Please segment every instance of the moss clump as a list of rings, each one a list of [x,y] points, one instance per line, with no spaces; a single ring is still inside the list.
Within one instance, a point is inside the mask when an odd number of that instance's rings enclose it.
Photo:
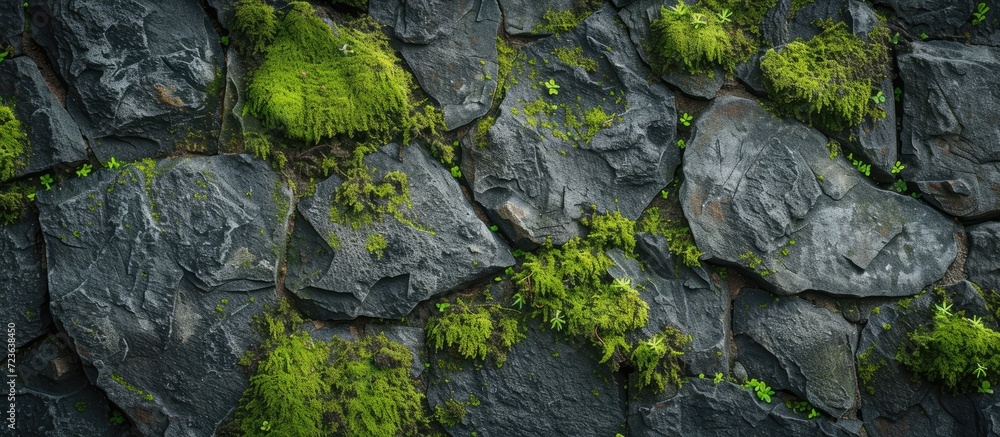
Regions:
[[[689,227],[683,226],[682,220],[671,220],[661,217],[659,208],[653,207],[648,209],[645,215],[639,222],[637,226],[638,231],[664,237],[667,241],[669,251],[678,257],[686,266],[693,267],[700,266],[700,258],[704,253],[697,248]]]
[[[506,352],[513,346],[525,338],[524,329],[518,321],[516,312],[497,305],[471,305],[457,298],[454,304],[444,307],[440,315],[429,318],[426,328],[428,344],[436,350],[448,349],[462,358],[476,360],[484,360],[489,356],[499,368],[506,360]]]
[[[896,359],[916,374],[932,382],[940,383],[944,388],[954,393],[964,392],[974,390],[985,380],[993,387],[1000,382],[1000,333],[988,328],[977,318],[966,318],[962,312],[952,313],[950,303],[946,297],[941,304],[935,306],[932,324],[908,333],[909,343],[897,354]],[[982,374],[976,371],[979,367],[984,367]]]
[[[28,137],[24,131],[21,123],[16,117],[11,107],[3,104],[0,100],[0,182],[13,178],[19,170],[25,166],[23,159],[28,141]]]
[[[886,47],[879,43],[866,43],[849,31],[843,22],[833,24],[829,21],[822,23],[824,31],[807,42],[797,41],[790,43],[779,51],[769,49],[761,61],[764,85],[769,95],[778,105],[779,111],[815,126],[834,131],[839,131],[860,124],[866,115],[878,118],[884,117],[884,110],[870,99],[880,79],[884,77],[888,60]]]
[[[681,380],[681,364],[679,360],[684,354],[692,340],[691,336],[684,334],[676,328],[667,326],[662,331],[639,343],[631,354],[631,361],[636,367],[638,374],[638,388],[651,387],[654,393],[662,392],[668,384],[680,386]]]
[[[550,9],[546,11],[542,18],[542,22],[535,27],[534,32],[539,33],[545,33],[558,35],[565,32],[573,30],[592,13],[604,3],[596,0],[585,0],[578,5],[570,9],[564,10],[556,10]]]
[[[368,4],[368,0],[330,0],[331,4],[335,5],[339,4],[361,9],[367,9]]]
[[[235,6],[234,26],[233,30],[243,37],[236,39],[236,45],[244,56],[252,56],[264,54],[267,48],[273,41],[278,29],[278,22],[274,8],[260,0],[240,0]]]
[[[581,47],[576,47],[572,49],[562,47],[558,47],[550,53],[565,64],[582,68],[586,71],[592,73],[597,71],[598,63],[594,60],[584,55]]]
[[[372,152],[374,148],[359,147],[354,152],[343,183],[335,190],[334,199],[330,208],[330,218],[331,222],[349,225],[354,229],[359,229],[376,221],[381,221],[386,214],[402,223],[416,228],[415,223],[404,215],[404,209],[412,208],[407,174],[397,171],[391,171],[382,176],[380,181],[376,182],[373,176],[374,169],[364,164],[363,159],[365,155]]]
[[[380,234],[371,234],[368,238],[366,244],[366,248],[369,252],[377,257],[377,259],[381,259],[383,256],[383,251],[388,247],[387,242],[385,238]]]
[[[284,302],[277,312],[259,317],[259,329],[266,338],[257,355],[261,357],[242,397],[234,425],[240,434],[251,436],[278,435],[300,436],[355,435],[387,436],[421,434],[429,431],[429,421],[423,406],[424,396],[416,389],[416,383],[410,376],[413,355],[404,346],[388,340],[384,335],[365,337],[354,342],[347,342],[335,337],[329,342],[313,340],[308,333],[296,328],[303,320]]]
[[[702,0],[702,4],[706,6],[715,13],[720,13],[728,9],[732,14],[730,18],[734,27],[740,29],[747,29],[753,34],[759,34],[759,25],[768,11],[778,4],[778,0]],[[803,0],[793,0],[793,10],[795,2],[800,2]]]
[[[29,203],[28,196],[35,191],[28,185],[21,183],[14,183],[0,190],[0,221],[4,225],[10,225],[16,222],[28,207]]]
[[[748,57],[753,50],[749,41],[740,31],[729,31],[711,10],[702,6],[687,6],[682,0],[678,0],[678,4],[670,8],[661,5],[661,17],[653,21],[650,28],[651,36],[649,51],[655,68],[661,72],[672,66],[681,67],[691,74],[697,74],[709,72],[717,66],[731,72],[740,61]]]
[[[872,356],[875,345],[870,345],[865,351],[858,355],[857,368],[857,372],[859,380],[869,394],[875,395],[875,390],[873,384],[875,373],[888,364],[884,359],[875,360]]]
[[[631,347],[624,336],[630,331],[645,326],[648,321],[648,306],[639,296],[638,292],[627,279],[612,279],[606,271],[615,263],[604,253],[611,248],[618,248],[631,255],[635,246],[634,223],[617,212],[603,215],[594,215],[586,223],[592,230],[585,239],[574,237],[558,248],[546,243],[535,253],[526,253],[522,269],[511,278],[518,284],[522,296],[528,296],[535,316],[540,316],[554,328],[571,335],[590,339],[602,352],[601,363],[608,362],[615,369],[627,358]]]
[[[311,5],[304,2],[293,2],[289,11],[281,20],[272,45],[267,48],[263,63],[254,71],[248,86],[248,111],[270,127],[283,128],[287,137],[315,144],[323,138],[344,134],[352,137],[356,134],[366,133],[376,138],[386,138],[410,123],[412,79],[397,63],[397,59],[388,45],[387,38],[369,21],[355,22],[354,27],[338,26],[335,31],[316,16]]]

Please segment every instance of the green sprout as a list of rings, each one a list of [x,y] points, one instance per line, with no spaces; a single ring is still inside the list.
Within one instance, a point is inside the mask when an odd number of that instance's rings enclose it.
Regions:
[[[884,96],[882,91],[878,91],[878,92],[870,97],[873,102],[877,104],[883,103],[886,101],[885,96]]]
[[[684,139],[679,139],[677,142],[678,147],[681,149],[685,149],[686,147],[686,143]]]
[[[902,193],[906,191],[908,187],[906,183],[906,182],[901,179],[899,179],[893,184],[893,188],[898,192],[896,193]]]
[[[8,56],[10,52],[9,49],[3,52],[0,52],[0,62],[1,62]]]
[[[902,89],[898,87],[897,86],[894,90],[894,98],[896,101],[900,101],[903,93]]]
[[[891,38],[891,40],[892,44],[897,45],[899,40],[900,35],[897,31]]]
[[[450,171],[453,177],[458,178],[462,177],[462,173],[459,167],[460,166],[454,166],[452,167],[451,167]]]
[[[718,384],[723,381],[724,375],[724,374],[720,372],[716,372],[713,381],[714,384]]]
[[[682,16],[687,14],[690,8],[682,1],[678,1],[678,3],[676,6],[667,8],[672,11],[676,14]]]
[[[269,432],[271,430],[272,426],[270,422],[266,420],[264,420],[260,428],[261,431]]]
[[[984,380],[980,382],[980,383],[977,387],[977,392],[983,394],[993,394],[993,390],[991,389],[991,385],[989,381],[988,380]]]
[[[891,170],[892,175],[893,174],[897,174],[901,172],[905,167],[900,161],[896,161]]]
[[[40,183],[46,187],[46,191],[51,189],[51,184],[55,182],[54,181],[51,176],[50,174],[45,174],[40,177]]]
[[[695,28],[695,29],[699,29],[699,28],[708,24],[704,15],[699,13],[691,13],[691,21]]]
[[[973,326],[980,328],[984,328],[984,326],[981,318],[975,315],[974,315],[969,319]],[[983,367],[980,364],[979,367]],[[979,370],[977,367],[977,371]]]
[[[109,419],[109,423],[116,425],[120,425],[124,423],[125,419],[122,415],[120,411],[115,410],[112,414],[112,415]]]
[[[973,20],[972,18],[972,23],[974,26],[980,23],[985,20],[985,15],[991,8],[984,3],[979,3],[977,7],[977,11],[972,14]]]
[[[935,309],[939,316],[947,317],[951,315],[950,309],[953,308],[951,304],[947,302],[943,302],[941,305],[935,304]]]
[[[721,12],[716,14],[717,17],[720,23],[727,23],[732,21],[731,18],[733,14],[732,13],[729,9],[723,9]]]
[[[84,164],[81,168],[76,171],[77,176],[80,177],[84,177],[88,176],[92,169],[93,168],[91,164]]]
[[[929,37],[926,33],[922,33],[919,35],[922,40],[925,40],[929,38]]]
[[[446,302],[442,302],[444,303],[439,303],[435,304],[439,312],[444,312],[444,310],[451,306],[451,304]]]
[[[549,95],[558,95],[558,91],[560,87],[561,86],[557,85],[554,79],[550,79],[549,81],[544,83],[544,85],[548,90]]]
[[[229,36],[227,35],[223,35],[225,36],[221,36],[220,41],[221,45],[226,46],[230,45],[229,44]]]
[[[764,401],[771,404],[771,396],[775,394],[775,391],[770,387],[768,387],[764,381],[758,381],[757,379],[753,379],[744,383],[744,388],[748,389],[752,389],[756,394],[759,399]]]
[[[551,320],[550,319],[551,324],[551,328],[561,331],[562,328],[565,322],[565,320],[562,315],[561,310],[556,310],[553,314]]]
[[[668,199],[669,195],[669,193],[666,189],[662,189],[664,190],[661,190],[661,197],[664,199]]]
[[[977,363],[977,368],[972,372],[976,375],[977,379],[981,379],[985,377],[987,372],[986,373],[987,368],[980,363]]]
[[[117,161],[115,157],[111,157],[111,159],[106,163],[106,167],[110,169],[115,169],[120,168],[122,162],[118,161]]]
[[[519,310],[523,309],[523,306],[525,302],[525,300],[522,294],[521,293],[517,293],[513,295],[514,301],[515,302],[511,305],[513,306],[517,306]]]
[[[490,225],[489,228],[491,231],[496,232],[497,232],[499,228],[498,227],[497,225]]]
[[[693,119],[693,116],[692,116],[685,112],[680,118],[680,122],[685,126],[690,126]]]

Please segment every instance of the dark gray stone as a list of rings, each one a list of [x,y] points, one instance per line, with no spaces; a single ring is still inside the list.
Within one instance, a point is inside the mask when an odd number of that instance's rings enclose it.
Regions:
[[[765,51],[761,50],[750,57],[747,61],[737,65],[734,73],[737,78],[748,87],[750,91],[759,96],[766,96],[766,90],[763,83],[763,73],[760,67],[760,60]]]
[[[13,0],[0,1],[0,32],[0,49],[4,52],[7,45],[14,46],[16,50],[14,52],[8,53],[7,57],[9,58],[19,53],[21,35],[25,27],[24,13],[22,7],[22,2]]]
[[[841,417],[854,408],[857,385],[853,355],[857,347],[857,336],[855,327],[838,314],[818,307],[798,297],[780,298],[761,290],[744,289],[734,303],[733,330],[741,361],[747,369],[750,376],[762,379],[777,390],[788,390],[808,401],[817,409],[836,417]]]
[[[901,77],[905,83],[903,100],[904,116],[901,137],[903,163],[907,165],[903,175],[923,192],[925,198],[951,215],[968,218],[1000,215],[1000,147],[996,140],[1000,135],[1000,125],[995,117],[1000,110],[1000,93],[996,85],[1000,78],[1000,49],[962,45],[954,42],[935,41],[924,43],[915,42],[910,45],[911,50],[898,57]]]
[[[924,436],[945,435],[967,436],[988,435],[983,413],[988,404],[975,395],[953,396],[942,394],[936,386],[914,378],[913,374],[894,358],[907,340],[907,333],[932,323],[934,295],[926,292],[904,306],[894,304],[881,306],[876,314],[872,314],[861,333],[857,355],[858,367],[874,369],[871,378],[859,380],[865,428],[871,436],[895,436],[902,429],[910,429],[914,435]],[[953,312],[965,311],[968,316],[984,314],[983,300],[967,281],[944,288],[953,300]]]
[[[870,6],[855,0],[817,0],[807,3],[800,9],[793,14],[791,6],[791,0],[780,0],[776,6],[768,12],[760,28],[763,37],[775,47],[781,46],[799,39],[806,41],[821,33],[822,29],[815,24],[819,21],[830,19],[836,22],[844,22],[854,34],[867,41],[867,34],[879,24],[877,18]]]
[[[496,38],[500,20],[500,11],[495,0],[475,0],[467,2],[428,0],[426,4],[385,0],[371,2],[372,16],[384,24],[394,26],[394,35],[404,42],[395,45],[412,70],[420,86],[441,105],[447,129],[454,129],[467,124],[486,114],[492,104],[498,78]],[[445,8],[435,3],[455,3]]]
[[[240,154],[207,158],[174,158],[161,161],[145,172],[130,164],[117,171],[98,170],[86,178],[74,178],[36,196],[45,240],[52,315],[65,327],[83,361],[96,369],[95,381],[146,435],[209,435],[236,406],[247,381],[238,364],[241,354],[260,338],[250,329],[252,316],[275,302],[275,279],[284,248],[292,192],[265,163]]]
[[[404,212],[420,229],[401,223],[387,215],[382,221],[357,229],[330,221],[330,210],[335,190],[343,180],[337,175],[317,184],[315,195],[305,199],[297,206],[301,217],[296,220],[285,285],[301,300],[301,307],[316,319],[352,319],[359,316],[398,318],[405,316],[420,302],[456,289],[514,264],[507,247],[476,215],[454,178],[421,148],[415,144],[400,150],[398,144],[390,144],[365,158],[365,163],[371,167],[376,181],[389,171],[401,171],[407,175],[413,208]],[[380,259],[365,248],[370,235],[382,235],[388,245]],[[339,249],[330,246],[331,235],[339,239]]]
[[[111,437],[137,435],[132,425],[127,422],[120,424],[111,423],[109,419],[117,409],[100,389],[90,383],[80,365],[79,359],[61,336],[49,336],[31,346],[20,355],[17,368],[16,430],[9,430],[6,420],[0,431],[0,436],[33,436],[76,437],[80,436]]]
[[[484,148],[467,138],[463,145],[462,169],[472,188],[475,198],[514,241],[527,246],[544,242],[549,235],[556,245],[582,233],[577,220],[590,212],[593,206],[599,211],[620,210],[625,217],[636,219],[652,197],[670,181],[679,160],[679,150],[676,145],[676,119],[672,93],[663,86],[647,82],[649,71],[641,62],[621,27],[615,24],[616,14],[609,6],[594,13],[575,30],[558,38],[546,38],[524,47],[521,64],[515,68],[517,82],[508,91],[500,108],[500,114],[488,134]],[[586,124],[578,131],[565,124],[566,113],[571,112],[582,123],[586,113],[598,107],[610,117],[588,144],[583,136]],[[550,54],[558,48],[571,49],[581,47],[583,55],[598,63],[597,72],[589,73],[581,67],[566,65]],[[543,83],[553,79],[559,87],[557,95],[550,95]],[[524,108],[540,105],[542,111],[529,115]]]
[[[873,3],[890,7],[898,18],[897,22],[914,38],[918,38],[920,34],[927,34],[930,39],[945,38],[949,39],[956,38],[968,39],[971,44],[996,46],[1000,45],[1000,29],[998,25],[996,5],[984,2],[993,8],[987,13],[985,21],[974,26],[972,24],[973,14],[981,0],[958,0],[943,2],[932,0],[875,0]]]
[[[966,229],[969,242],[969,250],[966,263],[968,279],[985,289],[1000,290],[1000,248],[1000,222],[989,222],[971,226]]]
[[[569,10],[583,2],[583,0],[547,0],[543,1],[521,0],[499,0],[499,6],[503,11],[505,22],[505,29],[508,34],[518,36],[548,35],[550,34],[537,28],[544,23],[543,17],[548,10],[559,11]]]
[[[18,176],[41,171],[58,164],[87,160],[87,149],[78,127],[73,119],[50,92],[34,62],[29,58],[23,56],[0,63],[0,99],[14,103],[14,112],[28,135],[29,143],[26,154],[25,166],[17,172]]]
[[[708,375],[727,371],[729,359],[729,349],[726,344],[731,335],[729,326],[730,302],[728,290],[709,279],[708,273],[702,268],[687,268],[665,249],[667,244],[665,238],[640,233],[637,237],[637,250],[643,263],[626,257],[621,251],[608,252],[616,266],[609,270],[613,277],[629,277],[634,287],[641,290],[640,295],[649,305],[649,321],[646,327],[636,331],[632,336],[635,341],[646,339],[659,332],[666,326],[672,326],[692,336],[691,348],[682,358],[687,375],[696,375],[702,373]]]
[[[681,188],[681,204],[704,259],[740,265],[781,294],[792,294],[807,290],[819,290],[838,295],[861,296],[899,296],[916,293],[924,286],[941,278],[957,254],[955,223],[911,197],[881,190],[843,159],[830,160],[826,137],[799,122],[777,119],[753,101],[732,97],[719,97],[696,121],[684,161],[685,180]]]
[[[413,378],[419,378],[425,369],[426,348],[425,335],[424,329],[405,326],[393,325],[369,325],[369,330],[375,334],[384,333],[389,340],[399,343],[409,349],[413,356],[413,360],[411,368],[411,374]]]
[[[530,322],[526,339],[509,350],[507,361],[499,368],[488,362],[476,369],[471,362],[462,363],[460,371],[449,371],[432,364],[427,397],[432,409],[452,399],[466,403],[472,394],[480,401],[480,406],[466,406],[467,413],[460,423],[447,429],[451,435],[468,435],[474,431],[480,436],[540,436],[563,435],[571,436],[592,435],[612,436],[624,430],[624,392],[605,364],[599,364],[599,352],[588,342],[571,341],[552,331],[543,331]],[[430,362],[455,359],[444,351],[431,353]]]
[[[39,227],[37,216],[33,213],[25,213],[17,223],[0,227],[0,253],[5,254],[0,260],[0,301],[5,302],[0,307],[0,319],[8,323],[14,323],[16,327],[15,346],[21,347],[43,334],[49,323],[47,310],[43,308],[46,298],[47,285],[43,274],[41,249],[38,243]]]
[[[56,0],[41,6],[49,18],[43,23],[32,20],[32,34],[44,49],[67,86],[68,91],[66,108],[76,121],[100,161],[105,162],[112,157],[128,160],[172,153],[179,142],[187,140],[214,144],[205,133],[217,128],[218,101],[205,93],[210,83],[221,79],[223,59],[219,38],[205,12],[197,2],[176,1],[121,0],[112,7],[102,0]]]
[[[629,423],[631,435],[638,437],[695,436],[725,436],[729,435],[752,436],[860,436],[860,423],[853,420],[842,420],[833,422],[824,418],[810,419],[792,412],[775,396],[770,405],[758,400],[754,394],[726,380],[716,384],[709,378],[690,380],[678,391],[653,398],[646,396],[629,398]]]

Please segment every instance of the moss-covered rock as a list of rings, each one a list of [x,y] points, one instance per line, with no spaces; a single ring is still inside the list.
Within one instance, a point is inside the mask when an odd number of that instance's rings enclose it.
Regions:
[[[25,151],[28,139],[20,121],[16,117],[11,107],[0,102],[0,181],[5,181],[15,176],[18,170],[24,166],[23,155]]]
[[[727,28],[727,20],[731,20],[703,6],[689,6],[682,0],[678,0],[677,5],[669,8],[661,5],[660,18],[650,24],[650,44],[649,51],[652,57],[653,65],[661,71],[671,66],[682,67],[692,74],[707,73],[716,66],[732,72],[737,63],[748,56],[752,51],[750,42],[741,31]]]

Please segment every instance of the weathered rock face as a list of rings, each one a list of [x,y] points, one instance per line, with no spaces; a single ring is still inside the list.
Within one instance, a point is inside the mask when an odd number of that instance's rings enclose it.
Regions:
[[[617,15],[608,7],[594,13],[576,29],[557,38],[547,38],[526,46],[519,66],[515,67],[516,82],[506,94],[499,115],[482,144],[467,138],[463,145],[462,170],[472,186],[475,198],[514,241],[528,246],[543,242],[550,236],[556,245],[580,234],[581,227],[577,221],[594,207],[599,211],[620,210],[624,216],[635,220],[648,203],[671,178],[678,163],[678,149],[675,143],[676,120],[672,94],[665,87],[646,81],[649,71],[641,62],[622,28],[614,23]],[[552,53],[572,52],[580,48],[582,63],[593,62],[597,73],[558,60]],[[549,81],[558,86],[554,94],[543,85]],[[587,117],[592,121],[591,132],[594,136],[588,141]]]
[[[989,222],[968,227],[967,234],[969,241],[969,251],[966,264],[969,280],[986,289],[1000,290],[1000,256],[998,256],[998,248],[1000,248],[1000,222]]]
[[[154,167],[127,166],[119,171],[100,170],[85,178],[71,179],[37,196],[45,242],[52,314],[62,322],[84,362],[97,370],[96,382],[145,435],[209,435],[237,404],[246,382],[236,362],[257,338],[250,328],[252,316],[275,302],[274,286],[279,260],[283,254],[291,192],[265,163],[242,156],[232,155],[207,158],[178,158],[162,160]]]
[[[0,30],[0,46],[12,45],[16,49],[14,53],[8,53],[8,58],[19,53],[20,43],[20,36],[25,26],[24,15],[21,9],[19,2],[11,1],[0,2]]]
[[[693,139],[688,143],[684,163],[685,181],[681,188],[681,203],[697,243],[707,259],[741,265],[775,288],[779,294],[791,294],[807,290],[820,290],[839,295],[866,296],[899,296],[916,293],[924,286],[940,278],[956,256],[955,224],[913,198],[877,189],[845,160],[830,160],[825,137],[800,123],[775,119],[754,101],[732,97],[721,97],[695,122]]]
[[[665,238],[641,233],[637,239],[637,248],[644,267],[637,261],[626,257],[618,250],[608,253],[617,266],[609,270],[613,277],[629,277],[634,287],[641,290],[640,295],[649,305],[649,324],[632,335],[636,341],[647,339],[667,326],[673,326],[692,337],[691,348],[681,359],[685,366],[686,374],[695,375],[702,373],[709,375],[728,370],[729,354],[727,342],[731,335],[729,320],[730,302],[728,291],[712,280],[703,268],[689,268],[678,262],[674,256],[667,251]]]
[[[808,419],[804,416],[790,411],[783,403],[776,401],[770,404],[757,400],[756,395],[726,380],[715,385],[711,379],[692,379],[677,392],[655,399],[632,399],[629,403],[629,426],[633,436],[670,436],[674,435],[709,436],[735,435],[748,436],[770,436],[777,435],[800,436],[860,436],[860,422],[853,420],[843,420],[832,422],[825,419]]]
[[[133,427],[125,422],[123,415],[121,424],[109,420],[117,409],[110,404],[106,395],[99,389],[91,384],[80,365],[78,357],[61,336],[49,336],[28,348],[18,359],[17,373],[18,377],[17,390],[16,433],[4,426],[0,432],[2,436],[23,436],[31,435],[61,437],[89,436],[106,437],[136,435]]]
[[[17,172],[19,176],[43,170],[57,164],[87,160],[86,146],[75,122],[48,89],[36,65],[30,58],[23,56],[0,63],[0,99],[6,102],[14,102],[14,112],[23,125],[29,140],[27,151],[26,165]]]
[[[1000,145],[996,140],[1000,135],[1000,93],[996,85],[1000,68],[1000,50],[941,41],[911,43],[911,51],[898,56],[901,76],[905,84],[902,142],[902,160],[907,166],[904,175],[915,183],[928,199],[949,214],[967,218],[1000,215]]]
[[[495,0],[480,0],[451,4],[458,2],[438,0],[402,3],[398,0],[378,0],[370,2],[370,12],[374,18],[393,28],[393,35],[402,42],[395,45],[414,73],[418,82],[427,93],[440,103],[447,128],[452,129],[465,125],[486,114],[492,105],[498,74],[496,38],[500,20],[500,11]]]
[[[500,7],[503,11],[505,20],[505,29],[508,34],[520,36],[543,35],[550,34],[538,28],[544,23],[544,17],[547,11],[551,10],[556,12],[569,10],[583,1],[577,0],[548,0],[542,1],[520,0],[500,0]]]
[[[968,35],[972,43],[986,45],[1000,45],[1000,35],[997,31],[998,27],[995,19],[995,9],[987,14],[986,20],[976,25],[972,25],[973,13],[977,11],[978,0],[957,0],[941,3],[931,0],[875,0],[873,3],[890,7],[906,29],[909,34],[915,37],[923,33],[934,39]]]
[[[798,298],[779,298],[761,290],[744,289],[734,302],[733,329],[741,361],[751,377],[762,379],[777,390],[788,390],[808,401],[817,409],[828,413],[834,417],[841,417],[855,406],[855,395],[857,387],[853,353],[857,347],[857,336],[855,327],[841,316]]]
[[[859,384],[866,430],[873,436],[886,436],[897,435],[900,429],[923,430],[919,435],[990,435],[986,430],[988,426],[983,417],[987,405],[975,405],[982,396],[965,395],[951,396],[942,394],[936,386],[922,381],[914,382],[912,373],[895,360],[897,353],[907,338],[907,333],[932,322],[933,293],[920,295],[905,305],[885,305],[872,314],[861,334],[856,356],[860,377]],[[964,281],[946,288],[953,296],[954,311],[965,311],[967,316],[985,317],[983,300],[969,283]],[[870,371],[866,378],[861,370]]]
[[[0,319],[16,325],[15,347],[20,347],[28,343],[42,334],[49,322],[48,315],[43,308],[46,298],[46,283],[43,277],[41,253],[37,244],[39,227],[36,214],[25,214],[17,223],[0,227],[0,253],[5,254],[0,260],[0,300],[6,304],[0,306]]]
[[[474,431],[481,436],[576,435],[613,435],[624,430],[620,426],[625,422],[623,386],[613,378],[606,365],[598,363],[600,357],[593,346],[579,342],[566,341],[551,331],[542,331],[530,323],[527,338],[509,350],[507,361],[499,368],[488,362],[477,370],[471,363],[456,371],[448,371],[433,365],[427,397],[432,409],[452,399],[467,403],[472,395],[479,400],[479,406],[467,406],[465,415],[461,422],[447,430],[453,435],[468,435]],[[438,359],[453,360],[446,352],[431,353],[431,363]]]
[[[390,171],[401,171],[407,175],[412,205],[404,214],[413,220],[413,226],[402,223],[387,215],[382,221],[357,229],[347,225],[331,222],[330,212],[335,190],[343,180],[336,175],[318,184],[314,196],[303,200],[298,207],[301,217],[296,220],[285,286],[301,299],[305,310],[314,317],[324,319],[350,319],[360,316],[398,318],[406,315],[420,302],[454,289],[514,264],[514,260],[506,246],[476,215],[452,176],[417,145],[402,148],[396,144],[391,144],[365,158],[365,163],[374,169],[375,180]],[[365,247],[374,236],[381,236],[387,244],[381,257]]]
[[[68,87],[67,109],[79,125],[100,161],[104,162],[113,157],[129,160],[172,152],[180,141],[192,141],[197,146],[212,136],[206,134],[215,127],[219,102],[209,96],[213,87],[221,86],[223,61],[219,38],[207,16],[197,2],[183,1],[152,2],[141,0],[129,0],[112,7],[99,0],[76,2],[58,0],[32,9],[33,14],[47,15],[47,20],[32,20],[32,36],[42,45]]]

